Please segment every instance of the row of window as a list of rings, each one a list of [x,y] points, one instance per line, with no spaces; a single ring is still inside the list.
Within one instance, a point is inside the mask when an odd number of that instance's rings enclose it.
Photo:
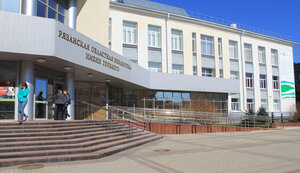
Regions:
[[[123,21],[123,43],[130,44],[137,44],[137,24],[133,22]],[[148,28],[148,47],[156,47],[161,48],[161,28],[157,26],[149,25]],[[205,35],[201,35],[201,54],[206,55],[213,56],[215,55],[214,50],[214,37]],[[183,51],[183,42],[182,31],[173,29],[171,31],[171,44],[172,50]],[[238,59],[238,42],[234,41],[229,41],[229,53],[231,59]],[[244,45],[244,49],[245,61],[249,62],[253,61],[252,49],[252,45],[245,43]],[[258,57],[259,63],[264,64],[266,63],[266,55],[264,47],[258,46]],[[278,54],[277,50],[271,49],[272,65],[278,65]],[[196,54],[196,35],[194,32],[192,35],[192,52]],[[218,53],[219,57],[222,57],[222,39],[218,37]],[[111,26],[111,21],[110,24]]]
[[[231,101],[231,110],[234,111],[238,111],[240,110],[239,99],[235,98],[232,98]],[[273,110],[276,111],[280,111],[280,100],[276,99],[274,99],[273,102]],[[247,110],[251,110],[252,109],[253,111],[254,107],[254,99],[247,99]],[[266,99],[261,99],[261,106],[265,108],[267,111],[268,109],[268,100]]]
[[[253,73],[246,73],[246,87],[249,88],[253,88],[254,84],[253,83],[254,79],[253,81]],[[260,87],[261,89],[265,89],[267,88],[266,75],[260,74]],[[279,88],[279,80],[278,76],[272,76],[273,85],[273,89],[276,90],[280,89]]]

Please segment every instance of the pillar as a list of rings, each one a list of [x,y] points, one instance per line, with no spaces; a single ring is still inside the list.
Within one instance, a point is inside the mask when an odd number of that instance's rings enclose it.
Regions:
[[[26,82],[30,91],[27,97],[28,97],[28,102],[25,108],[25,114],[28,115],[28,120],[33,120],[34,112],[33,113],[34,99],[34,93],[35,89],[34,84],[34,63],[30,61],[22,61],[20,65],[20,83],[22,82]]]
[[[66,79],[67,89],[70,95],[71,103],[68,107],[68,112],[70,116],[71,117],[67,117],[67,120],[74,120],[75,118],[75,111],[74,113],[75,107],[75,96],[74,79],[74,74],[73,72],[69,72],[67,73],[66,74]]]
[[[109,82],[106,82],[106,120],[108,120],[108,112],[109,98],[109,91],[108,93],[109,89]]]
[[[73,29],[76,30],[76,25],[77,11],[77,7],[76,0],[70,0],[69,3],[69,11],[68,9],[69,13],[68,20],[69,20],[68,22],[68,26]]]
[[[37,14],[37,0],[23,0],[21,9],[21,13],[27,15],[32,16],[36,16]]]

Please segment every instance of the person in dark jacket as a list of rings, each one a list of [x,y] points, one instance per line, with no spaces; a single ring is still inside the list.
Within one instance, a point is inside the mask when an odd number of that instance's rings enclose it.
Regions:
[[[62,90],[58,90],[56,95],[53,98],[55,106],[55,113],[54,120],[65,120],[63,119],[64,113],[64,108],[66,104],[66,100],[64,94],[63,95]]]

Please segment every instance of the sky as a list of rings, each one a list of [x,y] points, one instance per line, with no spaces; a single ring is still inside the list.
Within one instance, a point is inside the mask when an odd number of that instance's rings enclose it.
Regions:
[[[152,1],[161,3],[185,9],[186,10],[200,13],[219,18],[225,19],[236,23],[254,27],[290,36],[294,42],[300,43],[300,0],[233,0],[150,0]],[[300,63],[300,46],[296,45],[293,50],[294,62]]]

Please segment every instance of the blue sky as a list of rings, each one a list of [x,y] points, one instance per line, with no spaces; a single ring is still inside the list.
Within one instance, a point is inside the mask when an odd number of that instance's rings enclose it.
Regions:
[[[197,12],[215,17],[229,20],[233,22],[250,26],[290,36],[294,42],[300,43],[300,0],[252,0],[248,1],[242,0],[150,0],[152,1],[183,8],[186,10]],[[294,47],[294,62],[300,62],[300,46],[298,45]]]

